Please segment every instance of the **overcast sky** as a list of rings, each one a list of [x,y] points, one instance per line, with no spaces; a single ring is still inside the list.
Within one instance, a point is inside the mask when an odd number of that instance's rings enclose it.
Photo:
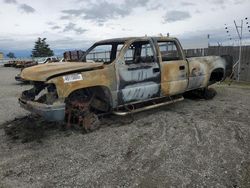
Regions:
[[[247,24],[245,18],[250,19],[250,0],[198,0],[200,1],[187,0],[98,0],[0,0],[0,50],[29,50],[33,48],[34,42],[38,37],[46,37],[48,42],[53,49],[82,49],[88,47],[92,42],[103,39],[128,36],[139,36],[164,34],[171,33],[169,34],[180,38],[185,48],[200,47],[205,47],[207,44],[207,34],[210,34],[211,42],[224,42],[228,38],[233,37],[231,43],[235,42],[236,33],[233,22],[234,18],[239,23],[240,19],[244,19],[244,34],[245,38],[250,38],[250,33],[246,28]],[[224,28],[226,23],[229,30],[229,34],[227,34]]]

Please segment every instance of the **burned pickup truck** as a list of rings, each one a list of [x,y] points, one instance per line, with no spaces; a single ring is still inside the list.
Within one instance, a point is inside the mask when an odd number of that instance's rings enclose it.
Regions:
[[[95,129],[100,114],[112,113],[118,115],[125,115],[161,106],[183,100],[183,94],[192,91],[198,92],[207,98],[209,91],[208,86],[217,82],[222,81],[232,73],[232,66],[233,64],[231,56],[213,56],[186,58],[180,43],[176,38],[165,37],[138,37],[111,39],[98,42],[88,49],[79,62],[45,64],[24,69],[21,74],[21,77],[32,82],[34,86],[32,89],[24,91],[19,99],[20,105],[31,112],[42,116],[49,121],[62,121],[79,123],[87,130],[91,130]]]

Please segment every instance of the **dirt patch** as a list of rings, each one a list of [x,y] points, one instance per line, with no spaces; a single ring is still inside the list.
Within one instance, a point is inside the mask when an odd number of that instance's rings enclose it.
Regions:
[[[71,124],[70,127],[67,127],[66,122],[48,122],[42,118],[37,116],[31,115],[17,118],[11,121],[8,121],[0,125],[0,128],[3,128],[5,134],[10,140],[15,141],[19,141],[22,143],[35,142],[42,143],[43,140],[47,139],[48,136],[52,136],[54,134],[60,134],[61,131],[65,134],[62,136],[69,135],[73,132],[76,134],[89,134],[95,131],[98,131],[98,129],[91,131],[86,131],[81,125],[75,124]],[[134,119],[133,115],[121,118],[113,115],[108,115],[100,117],[100,128],[104,128],[116,124],[117,126],[121,126],[133,123]]]
[[[46,139],[47,136],[49,131],[58,130],[62,129],[63,125],[56,123],[50,123],[38,117],[33,116],[29,115],[31,116],[25,116],[21,118],[16,118],[15,120],[7,122],[2,125],[4,128],[5,133],[10,139],[15,140],[19,140],[23,143],[35,141],[38,142],[42,142],[42,139]]]

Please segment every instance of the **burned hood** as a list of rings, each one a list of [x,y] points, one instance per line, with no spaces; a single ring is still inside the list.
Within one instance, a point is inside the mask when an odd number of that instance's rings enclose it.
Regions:
[[[92,70],[96,69],[101,68],[103,67],[103,63],[95,63],[75,62],[59,62],[57,63],[52,63],[39,65],[23,69],[23,70],[21,73],[21,78],[26,80],[35,81],[46,81],[50,78],[54,76],[61,75],[65,73],[70,73],[84,71]]]

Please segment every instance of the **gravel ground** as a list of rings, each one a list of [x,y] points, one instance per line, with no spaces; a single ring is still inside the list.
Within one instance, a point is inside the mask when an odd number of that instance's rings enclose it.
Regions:
[[[19,107],[18,103],[17,102],[18,96],[20,95],[21,91],[26,89],[30,87],[31,86],[19,84],[16,82],[14,77],[20,72],[20,69],[8,68],[4,67],[0,64],[0,92],[0,124],[1,124],[6,121],[14,119],[15,117],[19,117],[23,116],[27,113]]]
[[[48,123],[34,117],[26,116],[27,112],[23,111],[17,104],[17,97],[21,91],[30,86],[22,86],[16,83],[13,78],[18,71],[16,69],[0,67],[1,82],[0,93],[0,179],[0,187],[109,187],[235,187],[250,187],[250,118],[249,114],[250,108],[250,86],[244,85],[234,85],[230,86],[222,85],[215,86],[218,93],[214,99],[209,101],[184,99],[184,101],[157,109],[125,117],[110,116],[101,120],[102,126],[99,130],[85,135],[79,130],[74,129],[63,131],[60,125]],[[2,124],[17,117],[23,117],[7,123]]]

